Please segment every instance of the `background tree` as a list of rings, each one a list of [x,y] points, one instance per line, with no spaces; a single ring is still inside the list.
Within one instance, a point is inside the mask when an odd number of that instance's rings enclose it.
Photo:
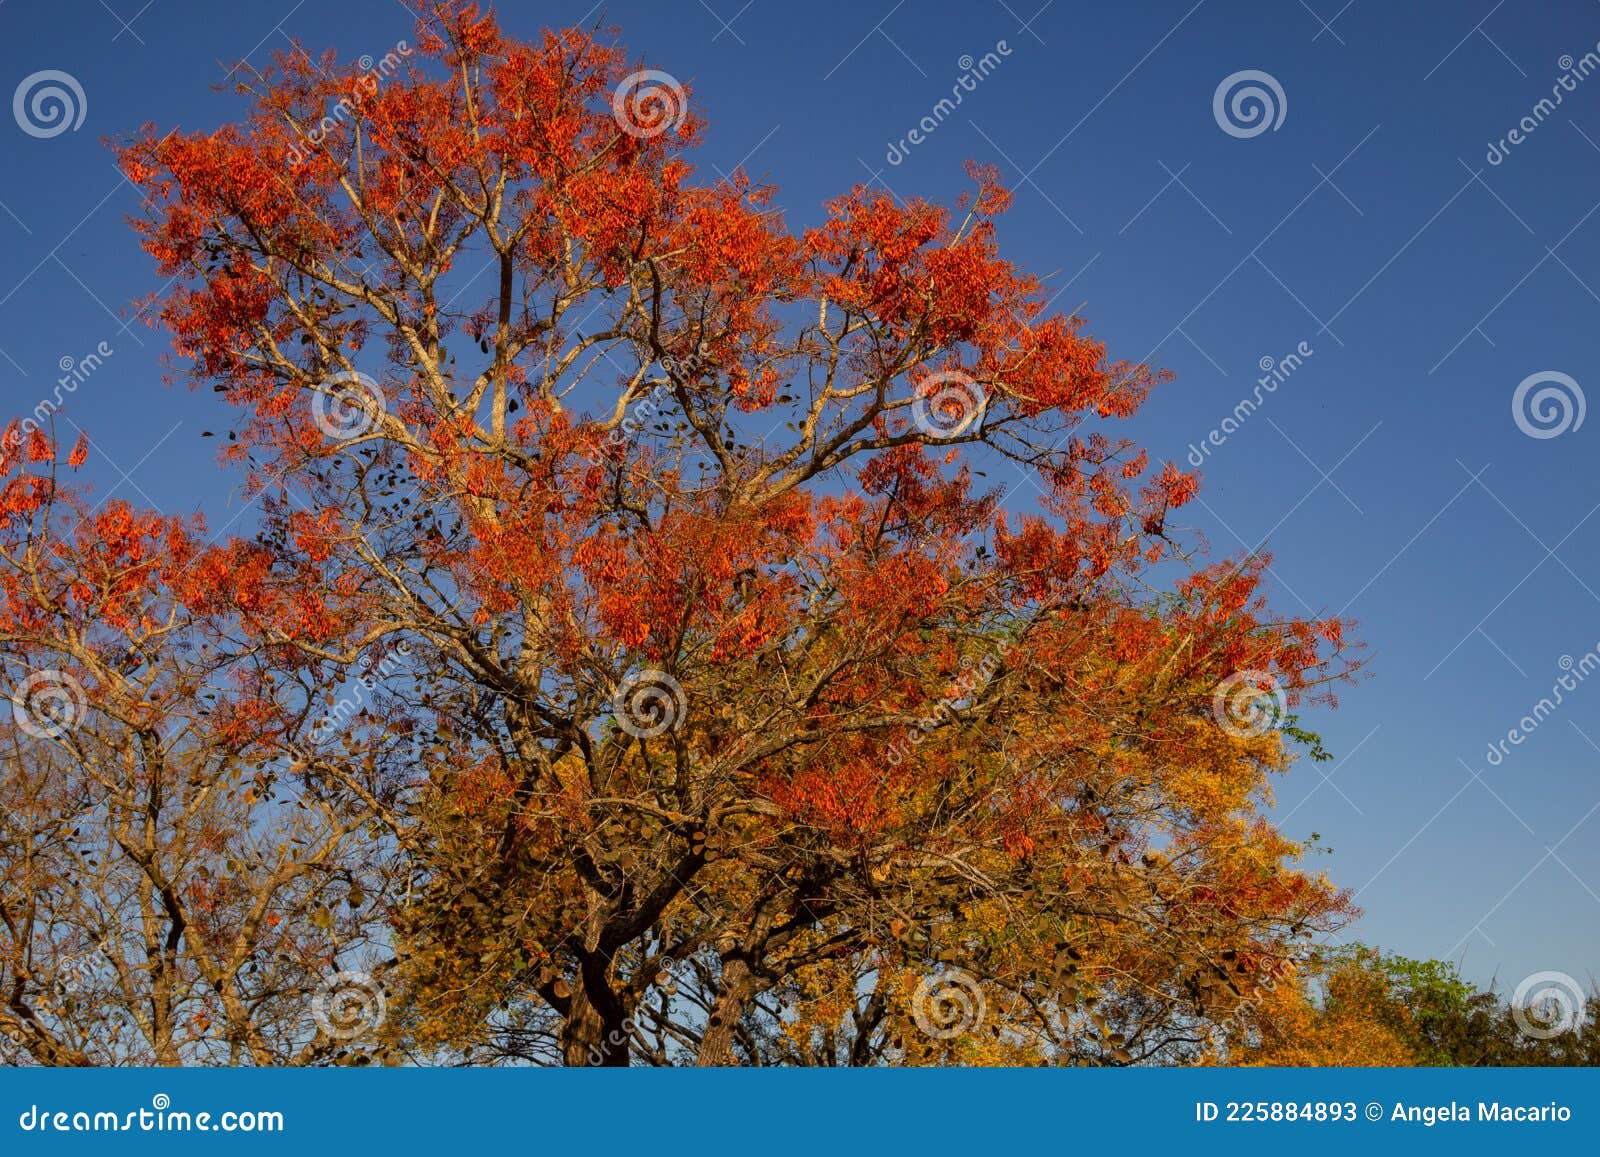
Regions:
[[[358,954],[376,929],[389,871],[368,831],[375,809],[283,772],[257,742],[260,696],[287,670],[241,642],[210,608],[240,597],[251,581],[237,548],[208,548],[199,525],[145,514],[114,500],[91,506],[57,482],[56,448],[42,433],[12,425],[0,439],[0,666],[12,700],[0,723],[0,1056],[10,1064],[284,1064],[332,1057],[352,1024],[349,1000],[370,1001],[375,991],[334,992],[327,979]],[[61,466],[82,464],[83,441]]]
[[[1269,987],[1265,986],[1244,1005],[1228,1030],[1224,1049],[1207,1055],[1205,1059],[1243,1065],[1292,1066],[1407,1066],[1417,1063],[1418,1026],[1414,1009],[1392,999],[1386,977],[1356,957],[1336,953],[1332,958],[1316,958]]]
[[[1432,960],[1417,960],[1356,944],[1327,951],[1300,974],[1300,982],[1276,1002],[1261,1002],[1254,1015],[1243,1019],[1229,1058],[1246,1064],[1407,1064],[1441,1066],[1563,1066],[1600,1064],[1600,995],[1592,983],[1584,993],[1573,978],[1560,978],[1558,1002],[1541,999],[1537,987],[1518,1004],[1517,993],[1503,994],[1494,986],[1482,991],[1463,979],[1454,963]]]

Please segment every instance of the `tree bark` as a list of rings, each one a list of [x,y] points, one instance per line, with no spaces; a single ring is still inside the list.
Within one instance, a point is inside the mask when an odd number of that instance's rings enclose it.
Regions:
[[[580,962],[579,982],[571,995],[561,1037],[564,1064],[569,1067],[627,1067],[630,1061],[631,1021],[610,987],[603,958],[598,954],[588,954]]]
[[[732,1047],[736,1030],[746,1002],[754,988],[754,975],[743,956],[724,958],[717,998],[709,1015],[696,1058],[696,1065],[702,1067],[727,1066],[733,1064]]]

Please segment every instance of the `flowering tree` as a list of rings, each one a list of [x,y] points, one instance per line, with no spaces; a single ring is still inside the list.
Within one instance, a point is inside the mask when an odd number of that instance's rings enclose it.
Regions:
[[[379,967],[390,1013],[382,1031],[344,1048],[415,1057],[626,1063],[1126,1062],[1182,1054],[1348,906],[1259,814],[1270,775],[1288,766],[1289,708],[1349,668],[1340,623],[1274,617],[1259,594],[1263,558],[1199,562],[1168,522],[1198,483],[1114,433],[1165,377],[1116,361],[1000,250],[996,222],[1010,200],[994,172],[978,166],[953,211],[857,186],[796,231],[744,175],[700,181],[687,157],[704,128],[681,86],[580,30],[520,43],[470,7],[439,5],[381,76],[294,51],[239,84],[249,115],[210,134],[146,130],[119,148],[121,167],[148,197],[137,227],[171,289],[154,312],[174,336],[175,371],[224,394],[239,412],[224,453],[262,502],[259,535],[211,547],[149,539],[183,626],[208,639],[190,696],[226,684],[229,708],[162,732],[207,783],[234,757],[316,805],[331,846],[295,879],[294,930],[354,856],[387,921]],[[361,930],[320,927],[327,971]],[[1019,506],[984,479],[993,468],[1027,476]],[[115,687],[97,668],[83,678],[100,695]]]
[[[341,951],[357,951],[377,929],[391,856],[371,834],[388,789],[372,775],[348,768],[365,792],[325,792],[306,776],[289,776],[255,740],[257,688],[280,676],[267,651],[239,633],[232,568],[238,547],[208,547],[198,524],[143,513],[115,500],[91,506],[58,481],[58,469],[81,466],[87,446],[82,441],[59,463],[49,438],[14,423],[0,437],[0,663],[13,708],[0,718],[0,1026],[7,1063],[83,1064],[288,1063],[323,1058],[342,1048],[343,1001],[328,984],[329,964]],[[305,727],[284,711],[273,720],[290,735]]]

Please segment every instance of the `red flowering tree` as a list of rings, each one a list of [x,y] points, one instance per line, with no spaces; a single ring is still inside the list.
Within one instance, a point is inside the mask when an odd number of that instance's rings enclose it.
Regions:
[[[148,129],[119,148],[121,167],[148,197],[139,232],[171,289],[155,312],[174,337],[177,371],[224,394],[239,412],[226,452],[262,499],[260,534],[197,552],[166,542],[179,602],[209,625],[231,706],[184,740],[208,751],[236,746],[272,778],[381,834],[385,886],[387,1024],[355,1051],[587,1063],[1125,1062],[1185,1055],[1347,907],[1258,813],[1271,775],[1289,764],[1283,711],[1346,669],[1339,622],[1277,618],[1262,603],[1260,558],[1195,565],[1168,521],[1198,484],[1115,433],[1164,377],[1115,360],[1000,250],[995,222],[1010,198],[988,168],[952,211],[857,186],[796,231],[744,174],[707,182],[687,159],[703,128],[682,86],[575,29],[521,43],[470,7],[431,9],[417,38],[365,73],[297,51],[241,81],[246,118],[207,134]],[[320,928],[331,973],[358,930]],[[1028,477],[1009,506],[986,474]]]
[[[199,523],[142,512],[116,500],[89,504],[58,475],[84,463],[84,440],[60,460],[52,439],[14,422],[0,434],[0,674],[11,701],[0,718],[0,1057],[10,1064],[284,1064],[319,1060],[342,1049],[344,1013],[334,1020],[329,964],[384,932],[385,897],[395,854],[383,831],[389,789],[378,775],[350,767],[363,791],[324,792],[308,777],[291,775],[255,737],[265,720],[259,693],[285,670],[256,638],[240,635],[238,605],[253,586],[237,545],[211,546]],[[275,710],[269,720],[285,736],[315,724]]]

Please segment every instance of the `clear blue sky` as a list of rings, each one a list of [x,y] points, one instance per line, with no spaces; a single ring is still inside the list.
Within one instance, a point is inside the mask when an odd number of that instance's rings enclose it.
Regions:
[[[582,4],[503,5],[509,31],[605,18],[634,53],[691,84],[710,129],[700,163],[769,178],[796,228],[816,220],[820,202],[858,181],[881,180],[901,196],[954,197],[966,158],[997,162],[1019,193],[1002,242],[1121,356],[1151,358],[1179,376],[1134,424],[1154,455],[1182,461],[1255,388],[1260,362],[1308,346],[1313,352],[1207,459],[1194,523],[1221,553],[1268,540],[1276,555],[1274,596],[1285,609],[1353,615],[1370,647],[1367,677],[1312,720],[1339,762],[1300,765],[1281,787],[1278,812],[1292,835],[1320,833],[1333,852],[1320,861],[1366,911],[1354,934],[1410,955],[1457,958],[1478,981],[1557,969],[1585,979],[1600,966],[1600,671],[1496,765],[1485,755],[1600,639],[1600,489],[1594,472],[1600,416],[1552,438],[1528,437],[1513,418],[1513,391],[1533,373],[1563,372],[1600,402],[1600,73],[1575,82],[1547,115],[1533,108],[1600,39],[1600,3],[1573,0],[1521,5],[1492,0],[1118,3],[851,0]],[[97,487],[172,513],[201,509],[219,527],[241,510],[236,478],[219,472],[203,430],[227,425],[215,399],[160,384],[164,336],[130,320],[129,303],[159,287],[124,220],[138,203],[101,143],[144,122],[206,129],[236,113],[235,98],[211,91],[231,61],[287,46],[289,35],[354,60],[414,39],[414,17],[399,1],[199,3],[195,0],[7,0],[0,8],[0,96],[42,69],[70,72],[87,103],[81,128],[38,139],[0,116],[0,371],[6,412],[24,414],[55,391],[61,364],[108,343],[113,355],[71,395],[62,416],[92,432]],[[1222,131],[1212,109],[1219,82],[1242,69],[1270,73],[1287,105],[1278,127],[1246,138]],[[885,157],[987,52],[1000,61],[899,165]],[[1540,119],[1495,165],[1485,155],[1526,116]]]

